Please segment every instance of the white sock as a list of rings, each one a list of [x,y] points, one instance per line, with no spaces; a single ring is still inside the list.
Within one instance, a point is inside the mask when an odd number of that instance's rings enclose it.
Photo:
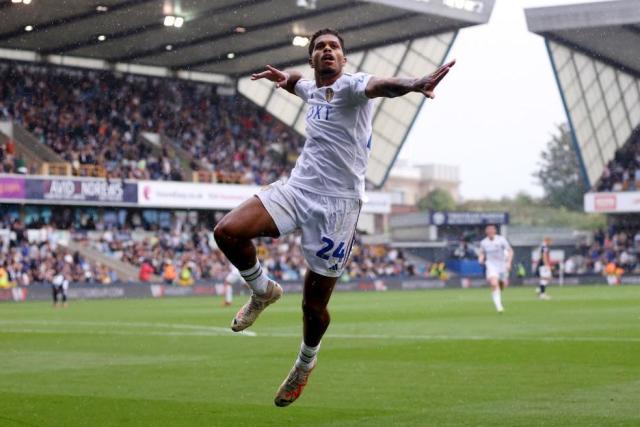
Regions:
[[[232,285],[228,284],[226,285],[225,296],[225,302],[227,303],[231,303],[233,298],[233,294]]]
[[[501,299],[501,291],[499,288],[492,291],[492,298],[496,308],[499,311],[503,309]]]
[[[262,294],[266,293],[268,281],[269,279],[261,265],[257,260],[255,265],[249,269],[240,271],[241,275],[246,282],[255,294]]]
[[[306,345],[303,340],[301,344],[300,351],[296,360],[295,365],[304,369],[309,369],[315,359],[320,347],[320,343],[315,347],[311,347]]]

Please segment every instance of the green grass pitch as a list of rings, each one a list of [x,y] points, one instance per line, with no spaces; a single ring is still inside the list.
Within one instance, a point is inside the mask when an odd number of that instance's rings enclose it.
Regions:
[[[73,301],[68,309],[54,309],[47,303],[1,304],[0,314],[0,426],[342,426],[547,426],[640,426],[640,287],[551,288],[552,301],[538,301],[532,288],[509,289],[504,293],[505,314],[494,312],[488,289],[335,294],[331,303],[333,321],[320,353],[319,362],[301,399],[286,409],[273,406],[273,395],[295,359],[301,332],[300,295],[286,295],[282,301],[268,309],[254,326],[251,335],[232,334],[227,327],[240,302],[238,298],[232,308],[222,308],[218,298]]]

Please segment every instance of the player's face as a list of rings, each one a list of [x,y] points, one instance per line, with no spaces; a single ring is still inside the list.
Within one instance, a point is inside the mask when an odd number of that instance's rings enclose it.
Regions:
[[[487,226],[485,229],[486,236],[490,238],[491,239],[496,235],[497,231],[495,226]]]
[[[316,38],[311,58],[309,59],[311,67],[315,69],[320,75],[333,75],[341,73],[343,68],[346,63],[346,59],[339,40],[335,35],[329,34],[325,34]]]

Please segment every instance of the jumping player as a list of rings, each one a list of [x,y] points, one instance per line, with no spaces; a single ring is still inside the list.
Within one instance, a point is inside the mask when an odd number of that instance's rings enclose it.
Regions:
[[[301,230],[303,252],[309,268],[305,276],[302,301],[303,321],[303,339],[296,362],[277,392],[274,404],[287,407],[299,397],[317,361],[316,357],[323,336],[329,325],[330,317],[327,306],[334,287],[349,257],[364,194],[365,174],[372,143],[373,98],[382,97],[394,98],[414,91],[432,99],[435,88],[454,65],[453,61],[442,66],[430,75],[418,79],[398,78],[379,78],[363,73],[350,74],[342,72],[347,61],[342,37],[334,30],[324,29],[315,33],[310,40],[308,61],[314,72],[314,80],[306,80],[296,71],[285,72],[268,65],[265,71],[251,75],[252,80],[265,79],[275,82],[276,86],[298,96],[308,104],[306,116],[306,142],[288,181],[274,183],[226,215],[214,229],[216,241],[231,263],[236,266],[253,292],[249,301],[238,312],[230,325],[233,331],[241,331],[252,325],[263,310],[282,296],[283,291],[279,284],[268,277],[256,257],[256,249],[251,239],[263,236],[276,238],[290,233],[297,229]]]
[[[491,288],[493,301],[497,311],[501,314],[504,310],[501,297],[501,292],[504,286],[508,284],[508,274],[511,269],[513,255],[513,251],[507,240],[502,236],[497,234],[497,229],[495,225],[487,225],[485,229],[486,236],[481,242],[479,259],[480,263],[485,265],[486,273],[486,278]]]

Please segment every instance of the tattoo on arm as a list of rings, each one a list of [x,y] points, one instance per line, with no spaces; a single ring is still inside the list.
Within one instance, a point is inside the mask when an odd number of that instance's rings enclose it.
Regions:
[[[370,87],[367,87],[366,93],[369,98],[382,97],[392,98],[404,95],[415,90],[416,79],[400,78],[376,78],[371,81]]]

